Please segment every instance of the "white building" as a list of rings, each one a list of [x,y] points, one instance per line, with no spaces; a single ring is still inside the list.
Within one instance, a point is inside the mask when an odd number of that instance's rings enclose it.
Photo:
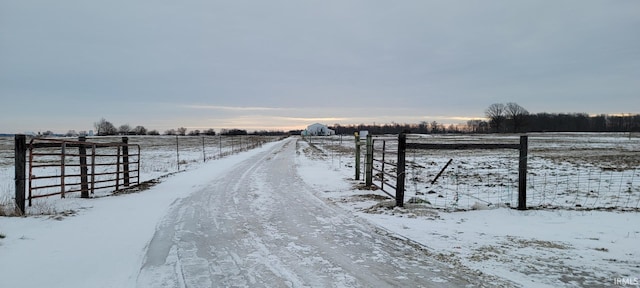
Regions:
[[[331,129],[328,128],[328,126],[318,123],[314,123],[316,124],[309,125],[306,130],[302,131],[302,135],[307,136],[326,136],[335,135],[335,131]]]

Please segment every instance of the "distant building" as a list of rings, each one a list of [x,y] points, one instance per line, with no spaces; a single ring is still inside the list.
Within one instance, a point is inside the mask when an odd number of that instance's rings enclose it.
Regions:
[[[301,135],[306,136],[326,136],[335,135],[335,131],[331,129],[328,128],[328,126],[318,123],[314,123],[316,124],[309,125],[306,130],[302,131]]]

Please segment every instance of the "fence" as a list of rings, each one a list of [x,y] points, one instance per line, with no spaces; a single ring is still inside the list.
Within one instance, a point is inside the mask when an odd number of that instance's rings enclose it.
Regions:
[[[176,136],[175,140],[176,150],[176,157],[178,166],[178,170],[180,170],[180,152],[186,152],[198,150],[202,152],[202,161],[205,162],[212,159],[218,159],[226,156],[253,149],[261,146],[269,140],[262,136],[243,135],[231,136],[220,136],[202,136],[198,137],[190,136]],[[277,139],[275,137],[270,138]]]
[[[524,198],[527,209],[601,210],[640,211],[640,138],[629,138],[628,133],[528,133],[527,156],[522,158],[518,152],[509,152],[519,145],[519,136],[511,134],[497,134],[431,135],[409,134],[405,154],[405,175],[403,199],[405,203],[421,203],[434,208],[452,210],[484,209],[497,206],[517,208]],[[395,194],[398,162],[397,153],[398,135],[377,135],[372,138],[374,155],[371,162],[365,160],[366,140],[355,146],[352,140],[348,141],[337,136],[313,139],[315,145],[327,155],[349,155],[341,161],[347,169],[354,169],[354,152],[359,145],[362,149],[362,168],[355,167],[366,182],[367,165],[372,162],[372,183],[384,193],[398,200]],[[511,148],[489,149],[456,150],[446,146],[459,144],[509,144]],[[526,185],[520,185],[520,159],[527,159]],[[411,143],[422,143],[436,146],[444,144],[447,149],[414,149]],[[526,196],[519,193],[520,186],[526,188]]]
[[[77,141],[54,139],[33,138],[27,147],[25,135],[15,135],[15,197],[17,208],[24,215],[26,200],[31,207],[33,199],[58,195],[64,198],[68,193],[80,192],[80,198],[87,198],[97,190],[104,189],[120,190],[120,188],[138,184],[140,177],[140,145],[128,144],[128,137],[123,137],[121,143],[105,143],[87,142],[83,136]],[[26,194],[26,187],[25,179],[28,179],[28,194]],[[136,151],[131,151],[131,147]]]
[[[518,210],[526,210],[526,188],[528,137],[521,135],[519,144],[489,143],[458,143],[446,144],[407,142],[407,135],[403,133],[399,135],[397,149],[394,154],[398,157],[396,164],[385,161],[386,153],[386,140],[383,140],[382,146],[381,159],[376,159],[373,155],[375,150],[370,135],[367,140],[367,155],[371,154],[372,162],[367,161],[367,166],[380,173],[376,174],[379,176],[382,190],[389,195],[391,194],[384,189],[385,180],[384,176],[396,177],[395,186],[387,183],[387,186],[395,187],[395,195],[396,205],[400,207],[404,206],[404,198],[406,174],[406,153],[407,149],[420,150],[466,150],[483,149],[487,150],[506,149],[516,149],[520,151],[519,156],[518,171]],[[430,184],[434,184],[452,162],[451,158],[444,167],[434,178]],[[392,167],[397,171],[394,175],[385,170],[385,164]],[[367,183],[371,182],[372,175],[367,174]],[[373,160],[380,164],[380,168],[374,167]]]
[[[414,136],[409,142],[431,142],[420,146],[445,149],[415,150],[411,143],[407,143],[405,178],[406,186],[404,190],[410,201],[423,201],[432,207],[452,209],[482,209],[487,206],[500,205],[511,207],[520,207],[523,199],[527,209],[615,210],[638,211],[640,206],[640,142],[638,138],[630,139],[626,135],[611,133],[529,133],[528,152],[525,158],[515,153],[505,153],[500,150],[482,150],[464,151],[447,149],[465,142],[486,142],[494,144],[513,142],[513,150],[517,144],[513,136],[498,135]],[[380,175],[385,175],[384,182],[375,184],[386,187],[396,182],[385,174],[374,175],[376,182]],[[385,140],[387,148],[387,159],[395,153],[393,140]],[[526,159],[527,169],[526,178],[519,177],[521,159]],[[375,144],[376,159],[381,158],[380,144]],[[394,167],[385,163],[385,170],[390,167],[391,177],[395,175]],[[526,195],[519,192],[520,187],[526,188]],[[374,166],[381,166],[379,162],[375,162]],[[392,152],[388,151],[391,142]]]
[[[129,136],[129,143],[141,145],[142,149],[142,159],[141,168],[142,182],[158,178],[168,174],[186,170],[201,163],[225,157],[234,154],[261,146],[265,143],[278,140],[282,138],[277,136],[237,135],[229,136],[225,135],[207,136],[166,136]],[[101,141],[108,141],[108,138],[115,142],[118,137],[105,136],[95,137]]]

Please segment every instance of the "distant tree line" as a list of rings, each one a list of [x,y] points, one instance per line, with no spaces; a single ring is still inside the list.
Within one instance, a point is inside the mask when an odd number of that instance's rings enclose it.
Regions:
[[[99,136],[126,135],[150,135],[154,136],[159,135],[195,136],[215,136],[216,134],[215,129],[210,129],[202,130],[196,129],[189,131],[186,127],[181,127],[174,129],[169,129],[165,131],[162,134],[156,130],[148,130],[142,126],[137,126],[132,128],[129,124],[124,124],[116,128],[116,126],[104,118],[94,123],[95,134]],[[221,129],[220,134],[225,136],[248,135],[275,136],[287,135],[289,133],[282,131],[269,131],[263,130],[255,131],[250,133],[243,129]],[[78,133],[70,129],[66,136],[78,136]],[[85,131],[80,135],[86,135]]]
[[[607,115],[603,114],[591,116],[585,113],[544,113],[530,114],[526,109],[515,103],[502,104],[498,103],[489,106],[485,111],[485,116],[489,119],[487,126],[489,132],[506,133],[535,132],[635,132],[640,131],[640,115],[636,114],[614,115]]]
[[[485,111],[486,119],[475,119],[459,125],[445,125],[434,121],[429,123],[424,121],[417,124],[403,124],[395,123],[378,125],[374,124],[345,125],[335,124],[331,128],[338,134],[352,134],[357,131],[366,130],[373,134],[396,134],[406,131],[419,134],[462,133],[514,133],[537,132],[640,132],[640,114],[612,115],[589,115],[585,113],[541,113],[531,114],[523,107],[515,103],[504,104],[498,103],[489,106]]]
[[[372,134],[398,134],[404,131],[421,134],[492,133],[558,132],[640,132],[640,114],[608,115],[589,115],[585,113],[542,113],[530,114],[526,109],[513,102],[505,104],[497,103],[489,106],[485,111],[486,119],[478,119],[470,120],[463,124],[451,124],[447,125],[435,121],[429,122],[423,121],[416,124],[399,123],[381,124],[361,124],[343,125],[337,123],[329,127],[334,130],[336,134],[349,135],[362,130],[367,130]],[[157,130],[148,130],[142,126],[131,127],[128,123],[117,127],[103,118],[94,123],[95,134],[100,136],[107,135],[161,135]],[[299,135],[301,130],[283,131],[268,131],[264,130],[249,132],[243,129],[221,129],[219,134],[224,136],[247,135],[278,136],[283,135]],[[215,129],[200,130],[196,129],[189,131],[183,127],[166,130],[162,135],[194,136],[202,135],[215,136]],[[78,133],[71,129],[66,136],[86,135],[85,130]]]
[[[444,124],[433,121],[429,123],[425,121],[423,121],[417,124],[408,124],[406,123],[402,124],[398,123],[384,124],[369,124],[347,125],[335,124],[329,128],[333,130],[338,134],[352,134],[359,131],[366,130],[372,134],[398,134],[404,131],[410,131],[411,133],[422,134],[454,133],[464,133],[470,131],[465,131],[463,126],[459,125],[451,125],[445,126]]]

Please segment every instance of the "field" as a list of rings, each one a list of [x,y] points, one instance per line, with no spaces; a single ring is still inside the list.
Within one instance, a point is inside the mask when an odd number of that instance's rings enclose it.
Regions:
[[[631,137],[623,133],[538,133],[529,135],[527,186],[527,207],[532,208],[595,209],[639,210],[640,203],[640,138]],[[405,201],[426,203],[434,208],[467,210],[495,206],[517,206],[518,190],[518,150],[407,150],[407,160]],[[140,182],[148,181],[181,170],[185,170],[198,163],[217,158],[242,150],[260,141],[270,141],[276,138],[234,137],[159,137],[135,136],[129,138],[129,143],[141,145]],[[333,165],[354,167],[355,139],[351,136],[311,137],[310,142],[331,158]],[[518,135],[410,135],[407,142],[423,143],[519,143]],[[6,206],[13,199],[13,137],[0,138],[0,202]],[[375,136],[375,159],[382,158],[382,141],[386,142],[385,160],[392,163],[396,161],[394,150],[397,143],[397,136]],[[379,187],[384,183],[395,185],[395,179],[377,173],[373,183]],[[98,137],[87,141],[106,142],[121,142],[121,137]],[[387,164],[386,170],[392,175],[395,168]],[[384,190],[395,196],[394,190],[387,186]],[[102,191],[96,195],[107,195],[112,191]],[[380,162],[376,160],[375,165],[380,170]],[[442,169],[442,175],[433,182]],[[449,159],[450,164],[443,170]],[[54,175],[60,171],[50,171]]]
[[[362,180],[354,180],[355,145],[353,136],[318,137],[288,140],[296,143],[296,170],[306,185],[313,187],[319,198],[348,210],[350,217],[361,217],[403,243],[412,243],[424,248],[423,252],[447,264],[455,271],[472,271],[499,277],[514,284],[508,287],[599,287],[618,286],[640,280],[640,251],[637,245],[640,238],[640,216],[638,209],[640,177],[639,173],[640,139],[623,134],[555,133],[551,134],[529,134],[528,211],[509,209],[517,203],[517,174],[518,152],[514,150],[478,150],[460,151],[410,150],[408,154],[405,208],[392,207],[395,201],[376,187],[364,187]],[[150,209],[156,212],[137,213],[136,218],[148,217],[145,230],[150,234],[139,233],[141,243],[147,241],[156,223],[150,215],[162,215],[161,203],[170,204],[172,195],[187,195],[200,188],[213,171],[228,170],[230,157],[200,166],[204,160],[222,157],[227,153],[242,150],[240,143],[251,143],[245,138],[205,138],[204,155],[201,137],[180,137],[177,146],[175,137],[132,137],[129,143],[140,143],[142,150],[142,180],[154,179],[180,170],[191,170],[166,179],[170,189],[133,194],[122,197],[105,197],[101,200],[51,197],[45,198],[27,212],[32,215],[48,214],[42,217],[2,217],[2,233],[7,236],[0,245],[13,248],[20,244],[30,249],[29,235],[53,231],[51,223],[62,223],[71,231],[99,218],[113,218],[129,209]],[[470,142],[475,143],[518,143],[518,135],[410,135],[411,142],[440,143]],[[3,139],[1,181],[4,203],[11,204],[13,192],[13,138]],[[376,137],[376,158],[380,157],[381,140],[388,139],[387,147],[392,153],[395,136]],[[451,163],[436,182],[431,182],[451,158]],[[121,224],[99,228],[119,231]],[[237,155],[236,163],[249,156]],[[150,200],[156,197],[167,197],[164,201]],[[42,236],[39,243],[52,238]],[[99,197],[111,194],[106,190]],[[382,185],[379,178],[373,184]],[[252,202],[238,205],[257,205]]]
[[[637,287],[640,280],[640,250],[637,244],[640,239],[640,216],[638,212],[640,197],[640,139],[623,134],[556,133],[552,134],[529,134],[527,211],[512,209],[517,203],[518,150],[509,150],[407,151],[407,176],[404,208],[394,207],[395,200],[375,187],[365,187],[363,180],[354,180],[354,137],[319,137],[308,139],[299,146],[314,164],[306,164],[302,170],[308,182],[321,192],[321,196],[400,237],[419,244],[435,257],[455,267],[460,265],[476,270],[480,274],[494,275],[513,282],[509,287]],[[471,142],[476,143],[518,143],[519,135],[470,135],[466,136],[428,135],[410,135],[407,141],[437,143]],[[388,138],[387,147],[394,147],[395,136],[376,137],[376,158],[380,157],[380,141]],[[435,183],[430,183],[451,158],[452,162]],[[344,179],[348,184],[340,186],[331,179]],[[385,157],[385,161],[394,162],[393,157]],[[380,186],[381,182],[374,179],[374,185]]]
[[[202,162],[217,159],[258,146],[266,142],[277,140],[279,137],[247,136],[186,136],[182,137],[168,136],[129,136],[129,144],[135,144],[140,145],[140,182],[150,181],[179,171],[188,170]],[[14,137],[0,137],[0,214],[11,214],[14,192]],[[54,214],[61,211],[73,209],[73,204],[67,205],[60,201],[60,196],[34,199],[33,208],[27,210],[26,214]],[[92,137],[86,141],[100,143],[121,142],[123,137]],[[44,173],[52,175],[60,175],[60,168],[50,168],[38,171],[38,176]],[[110,195],[114,189],[104,189],[95,192],[91,197],[100,197]],[[65,167],[65,173],[74,174],[73,167]],[[79,193],[66,195],[67,199],[80,197]],[[75,138],[56,138],[68,140],[78,140]],[[42,193],[51,192],[56,188],[52,188]],[[68,187],[64,190],[73,189],[77,187]],[[51,158],[46,160],[54,162]],[[77,159],[67,161],[77,161]]]
[[[640,138],[631,138],[626,133],[531,133],[528,142],[527,204],[528,208],[569,209],[601,209],[638,210],[640,205]],[[431,207],[453,210],[480,209],[493,206],[517,207],[518,203],[518,162],[519,154],[517,150],[501,149],[494,150],[407,150],[406,157],[405,201],[425,203]],[[418,143],[436,143],[519,144],[519,135],[409,135],[407,142]],[[352,166],[355,153],[355,144],[352,137],[333,136],[308,139],[326,155]],[[386,142],[385,163],[396,163],[397,136],[375,136],[374,141],[375,150],[374,158],[380,160],[382,156],[382,142]],[[375,172],[374,184],[379,187],[389,184],[395,186],[395,178]],[[394,175],[396,167],[386,164],[385,171]],[[395,196],[395,190],[387,186],[384,190]],[[374,161],[374,165],[379,171],[382,167],[380,161]],[[442,171],[441,177],[435,177]]]

